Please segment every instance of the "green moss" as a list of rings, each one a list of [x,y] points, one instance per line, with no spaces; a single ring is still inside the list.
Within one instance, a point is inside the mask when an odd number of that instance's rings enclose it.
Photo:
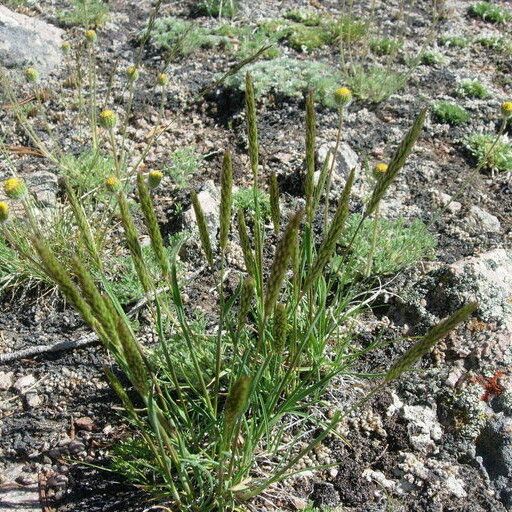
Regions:
[[[477,80],[466,79],[461,81],[457,86],[456,93],[460,96],[467,97],[471,98],[484,99],[490,96],[490,94],[486,87]]]
[[[476,157],[478,166],[493,171],[507,172],[512,171],[512,145],[506,135],[501,136],[496,143],[496,135],[476,133],[469,136],[466,140],[466,146],[472,154]]]
[[[442,101],[435,103],[432,110],[435,118],[442,123],[447,123],[451,125],[458,125],[467,122],[470,118],[469,113],[462,107],[456,104],[446,101]]]
[[[245,91],[245,73],[250,72],[253,78],[255,90],[257,97],[265,96],[271,93],[293,98],[302,98],[304,94],[310,87],[316,91],[317,100],[325,106],[335,108],[335,103],[333,97],[333,93],[342,81],[340,73],[335,70],[331,66],[321,62],[307,61],[284,57],[272,60],[257,62],[247,66],[236,74],[228,78],[224,84],[228,87]]]
[[[108,20],[109,8],[107,4],[100,0],[72,0],[70,9],[58,12],[58,18],[63,24],[71,26],[81,26],[87,28],[94,28],[102,25]]]
[[[469,7],[468,11],[471,16],[476,17],[488,22],[493,23],[499,24],[504,23],[512,19],[512,13],[509,11],[497,5],[492,4],[486,1],[483,1],[476,3]]]
[[[401,41],[394,39],[386,38],[381,39],[373,39],[370,43],[370,50],[377,55],[383,56],[384,55],[393,55],[397,53],[402,49],[403,45]]]

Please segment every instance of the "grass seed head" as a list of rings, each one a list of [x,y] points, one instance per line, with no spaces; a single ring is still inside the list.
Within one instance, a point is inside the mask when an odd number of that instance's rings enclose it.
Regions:
[[[5,194],[11,199],[17,200],[21,199],[25,196],[27,192],[27,188],[25,182],[20,178],[14,177],[6,179],[3,186]]]
[[[39,77],[39,73],[36,68],[31,67],[29,67],[25,69],[25,77],[27,81],[28,82],[32,83],[37,81]]]
[[[114,111],[110,109],[105,109],[100,112],[99,117],[99,125],[104,128],[108,128],[109,129],[114,128],[117,122],[117,117]]]
[[[160,184],[164,176],[162,172],[159,170],[153,170],[149,172],[148,177],[148,185],[150,189],[154,189],[158,187]]]
[[[0,202],[0,223],[4,222],[8,219],[9,215],[9,206],[7,202],[1,201]]]

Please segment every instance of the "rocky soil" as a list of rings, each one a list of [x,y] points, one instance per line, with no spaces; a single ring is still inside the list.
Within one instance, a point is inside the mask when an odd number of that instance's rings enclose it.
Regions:
[[[512,512],[512,309],[512,191],[509,175],[474,172],[475,163],[462,140],[474,130],[495,133],[499,125],[499,106],[511,93],[510,56],[476,44],[463,48],[433,44],[445,57],[443,64],[417,66],[404,88],[379,105],[354,100],[347,112],[335,187],[339,191],[348,168],[365,160],[386,160],[420,108],[432,100],[452,99],[472,113],[469,123],[455,127],[429,119],[420,142],[382,208],[382,216],[423,220],[438,240],[436,258],[383,280],[381,294],[359,321],[357,341],[363,344],[380,337],[392,339],[419,334],[469,299],[478,299],[478,315],[433,350],[420,367],[374,401],[364,413],[349,418],[342,429],[350,444],[332,439],[310,461],[337,464],[328,471],[301,476],[277,488],[252,510],[303,510],[307,504],[341,511]],[[76,460],[95,465],[104,464],[111,446],[127,432],[119,405],[103,379],[102,368],[111,361],[94,343],[82,347],[0,362],[0,510],[111,511],[142,511],[151,507],[147,497],[112,474],[75,464]],[[206,158],[191,182],[214,212],[220,151],[229,146],[234,150],[235,180],[240,187],[250,182],[243,127],[243,104],[238,96],[220,86],[205,98],[198,95],[234,62],[231,56],[212,48],[169,63],[171,80],[163,111],[168,128],[146,159],[147,166],[159,168],[177,148],[193,145]],[[82,38],[82,29],[61,27],[57,13],[66,6],[61,1],[26,2],[15,12],[0,5],[0,61],[15,77],[29,64],[40,69],[49,92],[44,115],[36,120],[50,145],[57,139],[65,151],[75,152],[82,142],[62,84],[69,66],[59,49],[62,39],[73,42]],[[88,334],[76,315],[56,296],[43,289],[18,291],[0,297],[0,356],[31,347],[84,339]],[[297,196],[296,183],[303,164],[303,101],[274,96],[261,101],[259,116],[263,174],[276,170],[289,196]],[[446,16],[433,27],[431,1],[416,0],[399,19],[399,1],[375,2],[382,32],[398,27],[407,34],[407,52],[411,56],[436,34],[435,41],[442,35],[512,37],[509,25],[495,25],[467,16],[468,1],[444,1]],[[101,91],[107,91],[109,74],[121,75],[137,53],[136,39],[151,11],[151,2],[111,0],[109,21],[98,32],[98,63]],[[158,114],[160,97],[153,95],[151,83],[165,56],[151,47],[143,53],[141,76],[127,138],[134,155],[141,151]],[[15,169],[29,182],[45,209],[51,210],[60,198],[54,167],[42,158],[14,153]],[[263,0],[256,5],[242,7],[236,22],[279,16],[289,8],[313,6],[323,12],[340,13],[339,1]],[[190,207],[186,195],[165,179],[157,199],[164,229],[171,233],[191,221],[186,215],[177,223],[174,203],[180,200],[185,211]],[[360,372],[382,370],[409,346],[407,341],[385,345],[359,362]],[[333,110],[318,107],[318,159],[320,164],[336,135],[337,115]],[[11,146],[27,146],[29,142],[7,113],[8,98],[2,98],[1,137]],[[492,93],[486,100],[454,97],[454,84],[465,78],[479,79]],[[341,380],[330,390],[333,408],[343,405],[354,383]],[[192,4],[181,0],[163,4],[162,12],[187,18]],[[339,51],[325,48],[299,58],[318,59],[338,67]],[[185,271],[196,278],[201,270],[191,250],[184,259]],[[113,102],[123,100],[122,86],[113,86]],[[203,16],[194,20],[207,27],[218,21]],[[0,161],[0,179],[10,174],[5,161]],[[372,2],[360,1],[354,7],[364,13]],[[17,92],[22,97],[29,92],[22,85]],[[212,213],[209,228],[215,229],[215,217]]]

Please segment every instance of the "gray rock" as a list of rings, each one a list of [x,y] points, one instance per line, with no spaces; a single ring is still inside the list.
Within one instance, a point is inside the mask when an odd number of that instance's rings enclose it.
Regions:
[[[0,372],[0,391],[5,391],[9,389],[12,385],[13,376],[13,372]]]
[[[437,419],[437,414],[435,410],[427,406],[416,406],[404,405],[402,411],[402,415],[408,422],[407,429],[410,442],[414,446],[416,450],[425,452],[434,450],[436,442],[440,440],[442,436],[442,429],[440,424]]]
[[[39,171],[30,176],[28,180],[28,184],[32,193],[34,194],[40,207],[55,207],[57,203],[57,196],[59,187],[58,184],[58,180],[56,174],[46,171]]]
[[[62,52],[60,48],[62,41],[63,30],[38,19],[14,12],[3,6],[0,6],[0,64],[8,68],[24,68],[28,66],[33,66],[40,72],[41,76],[45,76],[58,70],[62,61]]]
[[[209,232],[212,245],[215,245],[216,235],[220,225],[219,215],[220,197],[220,189],[216,186],[212,180],[208,180],[204,185],[203,190],[198,193],[198,199],[203,211]],[[184,225],[185,229],[195,232],[197,231],[196,217],[192,205],[184,214]]]
[[[501,500],[508,509],[512,510],[512,418],[505,416],[502,412],[491,418],[477,441],[477,452],[482,458],[483,465],[487,472],[489,477],[500,496]]]
[[[480,232],[499,232],[501,229],[501,225],[499,219],[493,215],[482,209],[477,206],[472,206],[466,219],[467,225],[473,230]]]
[[[27,407],[31,408],[35,408],[41,405],[43,403],[41,396],[34,392],[27,392],[25,396],[25,401],[27,405]]]
[[[18,392],[23,394],[27,392],[28,388],[31,388],[36,382],[36,378],[32,375],[28,375],[18,378],[14,384],[14,387]]]

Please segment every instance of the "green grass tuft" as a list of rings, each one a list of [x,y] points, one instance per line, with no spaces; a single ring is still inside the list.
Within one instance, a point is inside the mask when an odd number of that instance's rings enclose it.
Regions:
[[[469,41],[466,37],[457,35],[447,35],[445,36],[441,36],[439,39],[440,44],[444,46],[458,48],[464,48],[469,45]]]
[[[395,39],[387,38],[382,39],[374,39],[370,41],[370,48],[372,52],[379,56],[390,55],[395,55],[403,48],[403,42]]]
[[[447,101],[440,101],[435,103],[432,109],[433,114],[437,121],[443,123],[447,123],[451,125],[457,125],[465,123],[470,119],[470,115],[467,110],[460,106],[454,103]]]
[[[373,103],[379,103],[385,100],[405,86],[407,79],[405,74],[396,72],[389,69],[378,66],[366,67],[362,65],[356,65],[351,67],[347,73],[344,81],[356,96],[361,99],[369,101]]]
[[[456,89],[456,93],[460,96],[471,98],[484,99],[490,96],[490,94],[486,87],[475,79],[467,79],[461,81],[458,85]]]
[[[491,23],[501,24],[511,20],[512,18],[512,13],[509,11],[497,5],[494,5],[486,1],[482,1],[477,3],[476,3],[469,7],[468,11],[471,16],[478,18]]]

